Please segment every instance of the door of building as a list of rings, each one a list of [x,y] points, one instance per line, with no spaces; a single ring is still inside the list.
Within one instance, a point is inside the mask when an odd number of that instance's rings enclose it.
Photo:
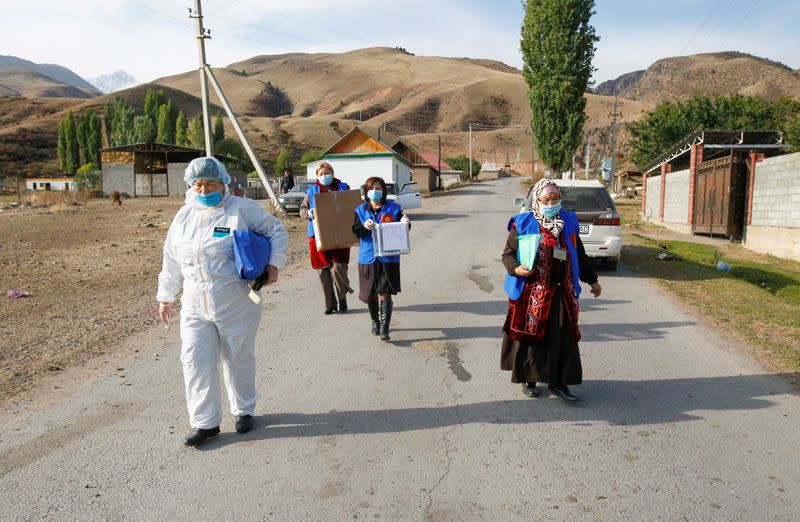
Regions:
[[[693,233],[727,236],[732,240],[740,240],[742,236],[744,213],[744,195],[746,172],[746,166],[743,154],[732,152],[730,155],[701,163],[695,179],[694,214],[692,229]]]

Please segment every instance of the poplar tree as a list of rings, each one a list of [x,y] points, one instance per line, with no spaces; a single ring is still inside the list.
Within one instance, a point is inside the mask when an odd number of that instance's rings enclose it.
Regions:
[[[64,162],[62,170],[69,175],[74,175],[80,165],[79,148],[77,134],[77,126],[73,112],[69,112],[64,122]]]
[[[157,122],[157,132],[156,141],[160,143],[171,144],[175,144],[175,132],[176,120],[171,113],[171,103],[167,103],[160,106]]]
[[[149,115],[144,114],[133,117],[133,142],[135,143],[152,142],[155,136],[155,130]]]
[[[59,163],[59,169],[63,172],[67,172],[67,152],[66,133],[65,129],[66,123],[65,119],[58,122],[58,131],[57,152]]]
[[[176,145],[186,147],[190,145],[188,137],[188,124],[184,112],[180,111],[178,114],[176,121],[175,142]]]
[[[215,117],[213,131],[213,137],[214,143],[217,143],[224,139],[225,137],[223,118],[219,112],[217,112]]]
[[[594,12],[594,0],[528,0],[521,30],[521,49],[523,57],[523,74],[529,88],[529,100],[532,111],[531,127],[535,145],[543,162],[551,169],[557,172],[567,170],[571,165],[573,155],[582,140],[585,120],[585,96],[593,70],[592,61],[595,51],[595,44],[599,39],[589,21]]]
[[[87,108],[83,113],[78,116],[76,121],[77,127],[77,135],[78,147],[80,155],[80,164],[86,163],[90,160],[87,159],[89,154],[88,149],[89,118],[88,114],[92,112]]]
[[[95,112],[89,110],[89,128],[87,142],[87,149],[89,156],[86,160],[87,163],[92,163],[95,165],[100,165],[100,150],[102,147],[102,136],[100,119]]]
[[[200,114],[190,120],[188,135],[189,141],[192,147],[200,149],[205,149],[205,138],[204,131],[203,116]]]

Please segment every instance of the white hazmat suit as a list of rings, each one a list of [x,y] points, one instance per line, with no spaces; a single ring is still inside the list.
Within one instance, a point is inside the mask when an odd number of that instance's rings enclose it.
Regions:
[[[181,360],[183,367],[187,405],[192,429],[209,429],[219,426],[223,417],[218,365],[221,360],[232,415],[253,415],[257,394],[255,383],[255,338],[261,316],[261,306],[249,299],[250,285],[237,274],[233,246],[233,230],[248,230],[268,237],[272,245],[269,264],[281,269],[287,261],[288,235],[283,224],[252,200],[231,196],[226,189],[220,206],[209,208],[198,202],[192,189],[187,190],[185,204],[172,221],[163,249],[163,265],[159,278],[157,301],[173,303],[182,289],[180,334],[182,342]]]

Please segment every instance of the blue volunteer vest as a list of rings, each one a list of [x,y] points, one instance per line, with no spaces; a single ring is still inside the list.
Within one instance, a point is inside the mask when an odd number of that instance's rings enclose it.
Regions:
[[[315,199],[315,195],[321,192],[320,184],[316,183],[307,188],[307,194],[309,198],[309,209],[316,209]],[[349,185],[338,180],[334,179],[327,191],[345,191],[350,189]],[[309,220],[307,229],[308,237],[314,237],[314,232],[313,221]]]
[[[374,219],[372,213],[369,207],[370,203],[366,203],[356,208],[356,214],[360,220],[361,225],[370,219],[380,223],[391,222],[398,222],[400,218],[401,208],[396,202],[386,200]],[[401,256],[387,256],[375,257],[373,239],[371,233],[360,238],[359,249],[359,264],[371,264],[377,259],[385,263],[399,263]]]
[[[561,210],[559,214],[564,223],[561,235],[565,240],[566,246],[570,256],[572,277],[575,295],[579,296],[581,292],[579,276],[579,267],[577,251],[577,241],[579,230],[577,217],[574,212]],[[540,225],[531,211],[514,216],[507,225],[509,232],[515,226],[519,236],[540,233]],[[522,292],[525,281],[524,277],[506,274],[504,289],[511,300],[515,300],[519,298]],[[519,251],[517,255],[519,261]]]

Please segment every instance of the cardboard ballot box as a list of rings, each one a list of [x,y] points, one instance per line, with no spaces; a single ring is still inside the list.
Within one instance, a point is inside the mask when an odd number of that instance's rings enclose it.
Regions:
[[[376,224],[372,232],[374,249],[376,256],[391,256],[407,254],[411,251],[410,245],[409,228],[408,223],[398,222]]]
[[[355,217],[354,213],[357,206],[362,203],[359,190],[350,190],[346,191],[335,191],[315,194],[315,207],[313,223],[317,250],[326,251],[350,247],[356,244],[358,240],[352,230]]]

